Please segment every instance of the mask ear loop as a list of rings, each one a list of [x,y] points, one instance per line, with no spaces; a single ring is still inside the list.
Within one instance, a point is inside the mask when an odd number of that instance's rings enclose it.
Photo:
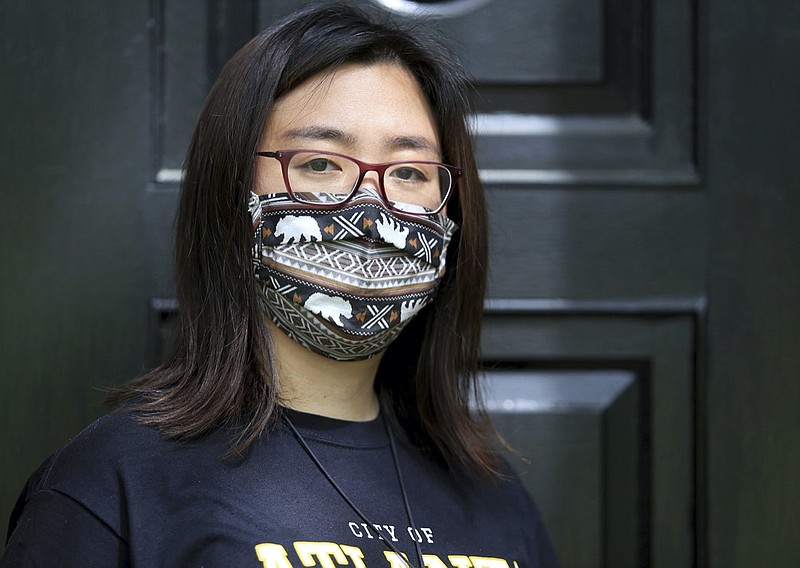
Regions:
[[[302,448],[330,484],[358,516],[369,526],[375,526],[347,495],[325,468],[288,417],[284,413],[282,420],[290,430]],[[401,472],[394,437],[386,419],[382,416],[384,427],[388,438],[394,464],[410,528],[416,530]],[[414,567],[400,550],[388,540],[383,539],[387,546],[410,568],[424,568],[424,561],[419,541],[412,536],[414,542],[419,564],[418,567]]]
[[[258,195],[251,191],[248,203],[248,207],[251,219],[251,235],[253,240],[252,259],[255,268],[260,260],[262,248],[260,235],[263,213],[261,201]]]
[[[248,201],[248,209],[250,213],[251,217],[252,224],[254,229],[260,224],[262,213],[262,209],[261,202],[259,198],[258,194],[251,191]]]

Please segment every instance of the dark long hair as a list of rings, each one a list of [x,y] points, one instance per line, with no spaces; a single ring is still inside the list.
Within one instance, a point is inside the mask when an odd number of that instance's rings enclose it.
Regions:
[[[496,471],[488,421],[482,409],[470,413],[470,402],[475,398],[481,318],[486,276],[486,222],[485,205],[467,125],[469,83],[454,57],[421,29],[404,30],[394,24],[376,22],[352,7],[329,3],[304,9],[255,37],[231,59],[212,88],[200,116],[187,155],[177,221],[176,262],[181,331],[175,355],[168,362],[126,386],[111,398],[115,402],[130,401],[139,420],[175,439],[195,438],[225,425],[238,424],[241,432],[231,451],[242,453],[260,434],[274,425],[280,410],[268,336],[251,263],[252,227],[246,205],[254,179],[254,153],[274,102],[314,75],[348,63],[392,62],[405,66],[417,79],[437,121],[444,161],[462,168],[463,174],[447,212],[460,226],[448,252],[448,267],[434,302],[412,321],[387,351],[378,370],[377,386],[386,410],[417,446],[452,467],[491,474]]]

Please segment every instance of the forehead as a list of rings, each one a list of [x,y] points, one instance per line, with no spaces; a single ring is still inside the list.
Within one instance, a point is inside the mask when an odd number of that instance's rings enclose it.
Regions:
[[[285,144],[292,142],[305,142],[304,137],[336,145],[344,150],[342,146],[363,147],[381,144],[390,138],[402,137],[428,141],[431,150],[438,153],[439,137],[433,112],[416,78],[402,65],[391,63],[378,63],[366,65],[349,64],[315,75],[279,99],[272,108],[261,139],[269,145],[284,144],[280,149],[289,149]]]

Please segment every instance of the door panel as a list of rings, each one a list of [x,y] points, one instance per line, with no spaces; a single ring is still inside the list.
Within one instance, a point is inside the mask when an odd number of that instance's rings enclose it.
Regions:
[[[519,455],[509,452],[508,458],[526,478],[530,491],[538,496],[538,503],[545,512],[548,530],[555,535],[570,535],[558,543],[560,559],[564,565],[593,566],[601,559],[615,566],[634,566],[647,542],[640,539],[647,509],[647,488],[638,487],[640,459],[646,458],[645,439],[640,423],[645,420],[642,387],[646,379],[629,370],[548,370],[528,368],[518,363],[512,366],[497,365],[486,377],[488,390],[486,401],[496,426]]]
[[[639,312],[622,313],[609,304],[595,307],[577,304],[563,308],[522,303],[510,305],[489,302],[483,352],[499,376],[511,374],[514,381],[508,389],[495,389],[495,401],[522,400],[520,412],[503,415],[502,425],[520,421],[509,433],[537,421],[547,428],[548,422],[564,424],[522,441],[537,468],[524,469],[530,489],[540,503],[564,566],[688,566],[693,564],[692,497],[694,474],[694,361],[697,321],[691,305],[660,312],[642,305]],[[591,459],[576,452],[574,436],[577,430],[595,451]],[[599,549],[592,535],[601,535],[599,552],[588,564],[582,551]],[[540,447],[530,445],[547,434],[554,435]],[[539,385],[544,379],[551,388],[546,392]],[[577,530],[590,524],[591,532]]]

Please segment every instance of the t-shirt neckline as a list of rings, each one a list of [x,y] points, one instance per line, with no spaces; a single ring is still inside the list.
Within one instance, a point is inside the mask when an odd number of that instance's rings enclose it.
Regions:
[[[350,421],[284,408],[285,414],[305,439],[328,444],[346,447],[365,449],[380,448],[388,446],[388,441],[381,413],[374,419],[366,421]]]

